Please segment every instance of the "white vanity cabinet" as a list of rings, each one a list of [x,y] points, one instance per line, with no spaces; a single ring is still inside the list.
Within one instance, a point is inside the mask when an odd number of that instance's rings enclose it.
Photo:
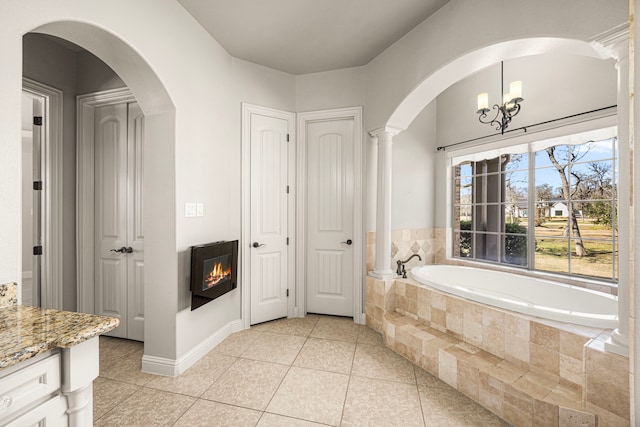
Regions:
[[[93,425],[93,382],[99,373],[99,335],[118,326],[118,319],[81,313],[16,305],[0,307],[0,426],[28,427],[33,426],[57,426],[83,427]]]
[[[0,372],[0,426],[38,426],[43,425],[50,426],[67,425],[67,420],[65,403],[61,393],[61,356],[59,351],[51,351],[20,363]]]

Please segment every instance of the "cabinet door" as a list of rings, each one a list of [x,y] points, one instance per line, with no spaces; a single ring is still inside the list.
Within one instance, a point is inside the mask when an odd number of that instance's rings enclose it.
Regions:
[[[59,354],[55,354],[34,363],[30,360],[13,367],[10,367],[16,370],[0,377],[0,395],[3,399],[0,405],[0,425],[4,425],[4,421],[12,418],[38,402],[46,400],[50,396],[60,391],[61,382],[60,367],[61,363]]]
[[[62,426],[68,424],[66,412],[65,399],[59,395],[58,395],[37,406],[28,412],[5,425],[8,427],[30,427],[35,426],[39,427],[46,426]]]

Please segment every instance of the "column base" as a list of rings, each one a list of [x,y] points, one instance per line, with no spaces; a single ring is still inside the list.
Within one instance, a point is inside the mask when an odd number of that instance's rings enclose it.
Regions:
[[[629,357],[628,339],[619,333],[618,329],[615,329],[612,334],[610,338],[605,342],[605,350],[625,357]]]
[[[381,280],[385,280],[394,279],[398,278],[398,275],[392,270],[385,270],[381,271],[373,270],[368,273],[368,275],[374,278]]]

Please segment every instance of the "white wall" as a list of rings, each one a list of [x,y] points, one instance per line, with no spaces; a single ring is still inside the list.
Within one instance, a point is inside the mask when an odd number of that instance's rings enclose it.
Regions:
[[[394,138],[393,147],[392,208],[392,229],[411,229],[433,227],[435,223],[435,175],[434,171],[436,154],[436,101],[423,110],[409,128]]]
[[[574,0],[559,2],[552,0],[510,2],[507,8],[502,0],[452,0],[367,65],[367,103],[366,130],[372,130],[385,125],[402,128],[408,116],[418,112],[433,100],[430,95],[411,100],[414,106],[410,114],[404,114],[396,120],[388,121],[394,110],[428,77],[442,70],[447,71],[438,78],[442,84],[433,96],[437,96],[442,89],[466,76],[470,69],[481,69],[504,58],[523,56],[564,48],[581,49],[581,53],[595,55],[588,43],[596,36],[628,20],[628,2],[624,0],[615,0],[604,2],[600,0]],[[579,46],[546,40],[532,44],[523,43],[520,47],[508,44],[497,45],[510,40],[526,40],[531,38],[557,38],[561,40],[578,40],[586,42]],[[479,56],[471,58],[461,67],[446,68],[446,64],[452,63],[475,51],[489,47]]]
[[[231,79],[229,84],[232,89],[228,99],[229,114],[227,118],[230,126],[234,131],[231,138],[226,141],[218,141],[223,148],[218,148],[212,158],[205,158],[201,165],[197,167],[207,170],[222,168],[227,171],[220,181],[210,179],[203,183],[205,190],[188,201],[205,202],[205,218],[190,218],[189,227],[185,227],[185,232],[190,233],[191,245],[220,240],[235,240],[240,238],[241,204],[240,155],[241,103],[248,103],[288,111],[295,111],[295,79],[292,75],[248,62],[240,59],[230,57]],[[187,246],[179,247],[180,257],[179,270],[180,284],[178,323],[178,354],[183,355],[206,339],[211,334],[211,330],[206,328],[195,328],[194,324],[211,323],[212,313],[217,317],[230,321],[240,319],[241,295],[243,285],[241,277],[237,289],[194,311],[190,311],[189,275],[190,271],[190,252]],[[183,214],[185,205],[179,206],[179,215]],[[225,326],[221,321],[218,327]]]
[[[145,222],[147,237],[145,293],[149,296],[145,305],[147,320],[145,354],[169,360],[178,359],[183,351],[200,342],[193,332],[196,326],[205,334],[212,334],[237,317],[238,309],[229,308],[225,301],[214,302],[193,313],[187,313],[179,324],[176,319],[181,281],[178,275],[178,251],[205,240],[236,238],[239,234],[238,216],[239,210],[239,130],[231,125],[234,114],[239,114],[239,107],[231,105],[232,97],[231,58],[176,1],[170,0],[143,0],[132,3],[124,0],[89,4],[79,0],[63,0],[53,3],[43,0],[4,0],[0,29],[0,54],[3,59],[3,72],[0,78],[0,96],[4,101],[0,107],[0,149],[3,153],[0,163],[0,204],[5,207],[0,214],[0,282],[19,280],[20,264],[20,129],[20,84],[22,72],[22,35],[44,24],[39,30],[62,36],[91,51],[110,65],[133,91],[148,118],[148,139],[153,148],[145,162],[145,178],[150,188],[145,197]],[[201,200],[209,208],[202,222],[190,221],[182,217],[184,201]],[[210,169],[208,161],[230,151],[232,161],[224,161],[218,168]],[[211,181],[223,184],[221,193],[214,196],[211,192]],[[46,24],[63,20],[65,24]],[[148,19],[150,9],[155,19]],[[217,205],[230,209],[213,209]]]
[[[80,95],[100,91],[121,88],[126,86],[120,77],[106,64],[94,55],[84,50],[76,54],[76,66],[77,70],[76,89],[76,93]]]
[[[519,79],[523,81],[523,96],[525,100],[522,105],[522,110],[513,120],[509,128],[516,128],[591,110],[615,105],[617,93],[617,73],[614,60],[603,60],[572,55],[536,55],[505,62],[505,86],[512,80]],[[500,68],[497,64],[455,84],[437,97],[437,146],[443,146],[497,133],[489,126],[478,122],[477,113],[477,93],[493,90],[489,96],[491,105],[498,101]],[[446,227],[446,208],[449,198],[446,187],[446,161],[445,150],[437,153],[436,170],[436,178],[435,223],[437,227]],[[512,139],[524,134],[521,130],[504,136],[503,139]]]
[[[318,73],[314,73],[296,76],[296,86],[297,112],[303,112],[357,106],[363,106],[366,101],[365,91],[366,77],[366,70],[364,66],[352,68]]]
[[[509,82],[520,79],[523,83],[523,97],[522,110],[513,120],[509,127],[513,129],[617,104],[617,73],[614,59],[604,60],[573,55],[550,54],[530,56],[504,62],[505,92],[509,91]],[[483,92],[489,92],[490,106],[501,101],[500,90],[500,64],[498,63],[455,84],[438,96],[438,116],[437,129],[438,145],[443,146],[470,139],[498,133],[492,126],[479,123],[477,111],[477,94]],[[493,117],[493,109],[489,114]]]

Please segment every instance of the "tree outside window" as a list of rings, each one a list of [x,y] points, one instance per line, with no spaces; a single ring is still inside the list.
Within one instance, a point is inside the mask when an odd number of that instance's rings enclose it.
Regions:
[[[616,140],[615,136],[604,139],[575,141],[583,135],[567,137],[570,143],[537,148],[540,144],[530,144],[528,153],[504,154],[491,158],[461,162],[453,166],[453,256],[487,262],[505,264],[536,270],[593,277],[611,281],[617,280],[617,209]]]

